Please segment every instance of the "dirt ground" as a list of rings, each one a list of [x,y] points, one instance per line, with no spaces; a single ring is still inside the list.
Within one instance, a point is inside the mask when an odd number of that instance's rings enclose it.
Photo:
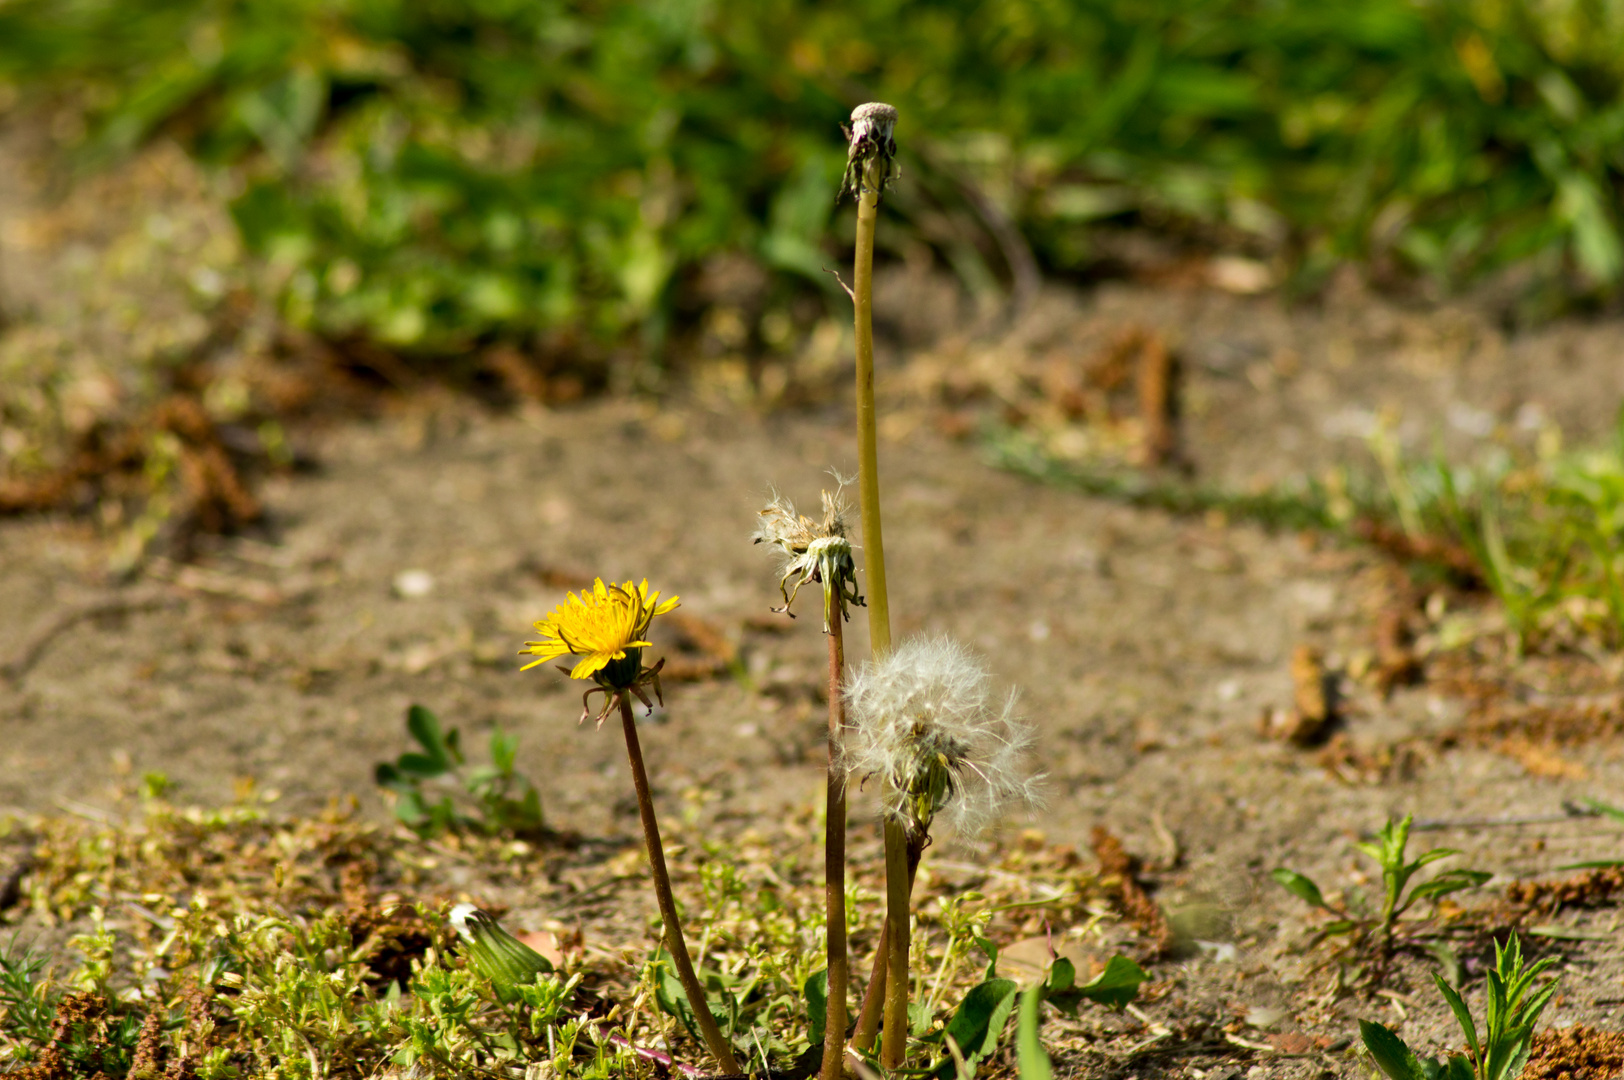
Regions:
[[[1412,308],[1344,283],[1314,306],[1182,285],[1053,290],[1013,329],[919,330],[952,295],[915,289],[898,273],[881,305],[882,393],[892,405],[881,460],[893,617],[898,633],[949,633],[981,651],[1039,729],[1049,802],[1036,821],[1009,821],[1085,851],[1100,824],[1153,864],[1159,902],[1198,918],[1203,944],[1155,969],[1180,992],[1143,1007],[1153,1022],[1173,1022],[1182,1011],[1252,1018],[1244,1038],[1272,1049],[1207,1069],[1212,1077],[1360,1075],[1343,1046],[1358,1016],[1382,1020],[1431,1053],[1459,1039],[1421,967],[1398,977],[1396,996],[1332,1000],[1300,944],[1306,911],[1266,876],[1284,864],[1340,889],[1371,869],[1351,845],[1390,816],[1412,812],[1430,827],[1417,840],[1464,850],[1452,864],[1495,871],[1497,882],[1549,874],[1560,864],[1619,856],[1624,832],[1592,816],[1562,820],[1564,803],[1591,797],[1624,802],[1624,765],[1614,742],[1562,748],[1548,769],[1472,743],[1438,745],[1379,775],[1328,767],[1319,754],[1258,735],[1259,713],[1292,702],[1292,650],[1313,644],[1339,672],[1370,644],[1396,570],[1379,553],[1217,520],[1180,518],[1079,496],[987,467],[976,440],[945,434],[908,388],[914,374],[1065,352],[1118,325],[1153,326],[1171,341],[1180,363],[1180,449],[1199,477],[1244,489],[1365,456],[1360,438],[1389,409],[1408,445],[1467,454],[1495,434],[1559,425],[1574,443],[1603,435],[1624,395],[1624,323],[1571,320],[1513,336],[1474,306]],[[520,736],[519,768],[538,783],[549,823],[595,837],[636,834],[618,737],[575,723],[580,701],[555,672],[517,672],[530,625],[583,581],[637,577],[682,598],[682,612],[738,650],[734,669],[673,684],[643,735],[659,799],[699,791],[721,818],[767,823],[821,800],[823,643],[812,618],[775,623],[776,564],[747,538],[771,486],[810,507],[830,468],[856,470],[849,407],[751,410],[699,388],[661,403],[619,399],[501,414],[442,392],[396,400],[381,417],[300,432],[319,469],[265,482],[266,531],[213,544],[194,566],[157,565],[128,585],[107,580],[105,543],[90,524],[64,516],[0,520],[0,723],[5,731],[0,808],[14,814],[94,813],[132,775],[163,771],[181,801],[223,804],[247,781],[279,791],[289,812],[356,795],[367,815],[387,818],[372,767],[406,749],[402,718],[409,703],[428,705],[479,749],[493,724]],[[1544,1023],[1618,1029],[1624,988],[1617,907],[1563,915],[1593,939],[1558,942],[1564,986]],[[1435,684],[1401,688],[1385,700],[1364,683],[1345,679],[1344,740],[1353,756],[1449,731],[1466,707]],[[1112,1067],[1110,1075],[1207,1076],[1195,1063],[1151,1058]],[[860,611],[847,637],[851,656],[862,656],[868,636]],[[662,650],[694,660],[696,650],[668,635]],[[1098,1073],[1094,1065],[1060,1059],[1061,1074]],[[1598,670],[1617,680],[1617,658],[1598,657]],[[853,833],[871,829],[861,796]]]

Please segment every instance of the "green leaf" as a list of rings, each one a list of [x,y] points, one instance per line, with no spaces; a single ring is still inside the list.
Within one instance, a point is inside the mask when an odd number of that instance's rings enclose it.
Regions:
[[[693,1039],[700,1040],[696,1019],[679,978],[675,974],[664,950],[659,949],[655,959],[655,1001],[661,1011],[678,1019]]]
[[[1427,898],[1438,898],[1459,891],[1477,887],[1488,881],[1493,875],[1487,872],[1464,870],[1456,870],[1416,886],[1408,895],[1411,902]]]
[[[1457,849],[1438,848],[1424,852],[1412,865],[1415,869],[1461,853]]]
[[[1030,988],[1022,995],[1017,1023],[1016,1054],[1019,1080],[1052,1080],[1051,1062],[1038,1037],[1038,1032],[1041,1006],[1044,996],[1043,986],[1039,985]]]
[[[393,810],[395,818],[407,827],[419,832],[430,817],[428,810],[424,805],[420,795],[415,789],[399,791]]]
[[[803,995],[807,1008],[809,1024],[809,1045],[815,1047],[823,1044],[827,1020],[828,998],[828,971],[824,970],[809,977],[803,987]]]
[[[493,766],[501,775],[507,776],[513,774],[518,744],[518,736],[508,735],[499,726],[493,730],[490,740],[490,750]]]
[[[1437,1062],[1431,1059],[1427,1059],[1423,1062],[1424,1066],[1430,1066],[1439,1080],[1476,1080],[1474,1069],[1468,1058],[1460,1055],[1453,1055],[1446,1060],[1440,1069]]]
[[[1114,1009],[1121,1009],[1134,1000],[1139,986],[1148,979],[1148,974],[1129,958],[1115,954],[1108,961],[1104,970],[1092,980],[1075,988],[1075,992],[1085,998]]]
[[[1437,962],[1443,970],[1443,977],[1452,984],[1463,982],[1463,964],[1453,948],[1443,941],[1433,941],[1425,944],[1424,948]]]
[[[1468,1046],[1475,1058],[1481,1053],[1475,1024],[1469,1010],[1458,992],[1441,977],[1435,974],[1434,978],[1440,992],[1444,997],[1455,1016],[1466,1038]]]
[[[999,1037],[1015,1005],[1018,986],[1012,979],[992,979],[981,982],[968,992],[942,1034],[954,1039],[964,1055],[967,1064],[973,1066],[996,1050]],[[949,1060],[936,1074],[947,1079],[955,1074]]]
[[[433,779],[446,774],[450,768],[449,764],[445,759],[417,753],[404,753],[396,760],[394,768],[402,775],[415,780]]]
[[[1075,966],[1071,961],[1063,957],[1058,957],[1053,961],[1045,986],[1046,994],[1060,993],[1071,989],[1075,981]]]
[[[1593,799],[1587,798],[1583,800],[1584,804],[1593,810],[1619,823],[1624,825],[1624,809]],[[1624,441],[1624,409],[1621,409],[1619,415],[1619,425],[1620,439]],[[1619,447],[1619,455],[1624,457],[1624,444]]]
[[[1547,923],[1527,928],[1525,932],[1531,935],[1550,939],[1582,941],[1589,940],[1604,941],[1613,940],[1617,934],[1601,931],[1589,931]]]
[[[988,965],[984,974],[984,980],[989,980],[995,978],[999,952],[998,946],[991,940],[977,934],[972,937],[973,944],[988,958]]]
[[[460,735],[455,728],[448,734],[443,732],[437,717],[424,706],[414,704],[408,708],[407,721],[408,732],[424,749],[427,756],[442,774],[463,761],[458,745]],[[407,758],[416,755],[404,755],[400,760],[403,767]]]
[[[1272,871],[1271,875],[1273,879],[1288,891],[1313,907],[1330,910],[1319,888],[1312,880],[1297,872],[1282,867]]]
[[[1391,1080],[1432,1080],[1428,1073],[1405,1043],[1391,1030],[1376,1022],[1360,1020],[1361,1038],[1379,1069]]]

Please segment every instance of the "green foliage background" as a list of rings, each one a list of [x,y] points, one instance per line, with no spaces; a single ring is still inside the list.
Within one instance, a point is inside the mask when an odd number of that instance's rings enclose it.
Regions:
[[[234,218],[293,323],[413,351],[445,354],[489,338],[561,333],[587,340],[661,336],[688,272],[713,252],[744,251],[778,273],[779,287],[832,288],[822,273],[844,148],[835,124],[860,100],[885,99],[900,107],[905,180],[884,245],[927,241],[970,281],[1004,273],[987,214],[1012,220],[1048,271],[1098,270],[1097,226],[1111,221],[1173,230],[1278,260],[1309,280],[1343,260],[1368,260],[1457,284],[1516,264],[1525,294],[1608,297],[1624,275],[1617,200],[1624,159],[1624,4],[1600,0],[833,0],[0,0],[0,78],[87,110],[85,153],[94,162],[163,132],[179,138],[197,157],[241,173]]]

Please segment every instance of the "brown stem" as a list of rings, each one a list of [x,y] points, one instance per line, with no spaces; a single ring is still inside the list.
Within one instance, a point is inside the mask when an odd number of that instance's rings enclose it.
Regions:
[[[707,1047],[725,1074],[740,1074],[741,1070],[709,1007],[686,948],[672,891],[629,695],[623,691],[618,697],[630,764],[644,832],[658,904],[664,925],[664,941]]]
[[[879,1032],[887,983],[888,950],[885,944],[889,941],[890,925],[888,916],[882,927],[880,946],[875,955],[870,977],[850,1047],[857,1051],[866,1051],[871,1048]],[[908,884],[910,896],[924,847],[924,836],[917,838],[910,837],[908,849]]]
[[[880,1063],[886,1070],[895,1070],[902,1066],[905,1056],[908,1032],[910,907],[911,881],[908,872],[908,848],[906,826],[888,816],[884,829],[887,893],[887,982],[884,1001],[883,1036]]]
[[[829,621],[829,734],[826,809],[826,904],[828,989],[825,1042],[821,1080],[841,1080],[847,1024],[849,971],[848,967],[845,892],[846,797],[844,777],[840,775],[838,758],[845,722],[841,683],[844,665],[843,628],[838,603]]]

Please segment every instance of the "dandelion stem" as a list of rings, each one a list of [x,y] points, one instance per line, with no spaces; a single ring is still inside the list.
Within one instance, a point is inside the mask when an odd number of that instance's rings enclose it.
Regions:
[[[845,871],[846,807],[845,781],[839,770],[838,756],[845,722],[841,684],[844,668],[843,622],[838,606],[829,619],[829,731],[826,821],[826,902],[828,991],[822,1080],[841,1080],[847,1023],[849,975],[845,902]]]
[[[866,1051],[871,1048],[880,1029],[887,983],[888,951],[886,944],[890,935],[889,914],[882,926],[880,947],[876,953],[851,1043],[853,1050]],[[924,838],[911,838],[907,849],[908,871],[908,888],[910,897],[924,845]]]
[[[888,816],[885,825],[885,839],[887,882],[887,982],[884,1001],[884,1033],[880,1064],[887,1070],[899,1069],[904,1061],[908,1031],[910,907],[911,882],[908,870],[906,825]]]
[[[619,696],[620,709],[630,765],[641,817],[659,909],[663,920],[665,944],[707,1047],[725,1074],[738,1074],[742,1072],[708,1005],[687,951],[672,891],[629,695],[623,691]]]
[[[884,166],[873,158],[864,165],[858,201],[853,287],[855,316],[856,385],[859,456],[859,494],[871,649],[877,657],[889,650],[891,637],[885,572],[878,477],[872,315],[872,279],[875,226]]]

